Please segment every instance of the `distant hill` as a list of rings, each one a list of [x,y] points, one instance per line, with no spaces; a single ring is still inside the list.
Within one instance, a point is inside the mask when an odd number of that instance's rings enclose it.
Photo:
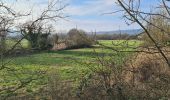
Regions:
[[[119,34],[119,33],[123,34],[127,33],[126,34],[136,35],[134,34],[139,34],[144,31],[141,29],[134,29],[132,30],[122,30],[108,31],[100,31],[95,33],[98,34]]]

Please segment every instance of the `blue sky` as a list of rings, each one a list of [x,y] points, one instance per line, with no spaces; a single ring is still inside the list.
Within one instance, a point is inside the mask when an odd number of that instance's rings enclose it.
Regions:
[[[63,4],[69,4],[63,12],[64,12],[64,14],[70,16],[64,20],[59,20],[56,24],[56,30],[59,31],[68,31],[69,29],[77,27],[77,28],[82,29],[86,31],[106,31],[124,29],[136,29],[140,28],[137,24],[133,24],[129,26],[126,23],[125,25],[125,21],[122,17],[122,15],[121,13],[111,14],[113,15],[107,14],[103,15],[103,13],[107,13],[118,10],[120,9],[116,3],[115,5],[115,1],[117,0],[63,0]],[[17,8],[25,11],[27,7],[28,8],[34,6],[35,16],[39,11],[42,8],[40,7],[44,7],[48,2],[48,0],[19,0],[21,1],[19,5],[21,5]],[[150,11],[150,9],[152,9],[153,5],[159,3],[157,2],[161,0],[141,0],[142,4],[141,8],[145,11]],[[5,1],[10,2],[14,1],[16,0],[7,0]]]
[[[117,0],[69,0],[69,5],[66,11],[70,17],[68,18],[69,20],[69,22],[63,22],[66,24],[61,24],[60,27],[61,30],[66,28],[67,27],[69,29],[76,26],[81,29],[83,29],[87,31],[95,31],[93,30],[100,31],[118,30],[121,29],[136,29],[141,28],[136,24],[128,25],[126,24],[124,19],[122,19],[122,14],[120,13],[118,13],[110,15],[108,14],[102,15],[103,13],[107,13],[115,11],[120,9],[116,3],[115,5],[115,1]],[[141,0],[142,7],[141,5],[141,7],[144,11],[149,10],[151,5],[155,4],[158,0]],[[62,25],[67,25],[66,27]]]

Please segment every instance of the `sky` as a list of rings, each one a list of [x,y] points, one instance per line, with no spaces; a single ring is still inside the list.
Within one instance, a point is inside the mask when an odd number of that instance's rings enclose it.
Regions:
[[[122,13],[108,14],[104,14],[107,13],[113,12],[121,9],[119,7],[115,2],[117,0],[63,0],[63,6],[64,4],[68,4],[68,5],[63,11],[64,15],[68,16],[67,18],[58,20],[55,25],[55,29],[58,31],[68,31],[73,28],[83,29],[84,30],[89,32],[94,31],[108,31],[117,30],[122,29],[120,30],[133,29],[139,29],[140,27],[136,24],[128,25],[125,23],[125,19],[122,17],[123,15]],[[38,15],[39,12],[48,4],[48,0],[18,0],[17,4],[12,4],[17,0],[4,0],[8,3],[6,4],[11,4],[12,6],[16,8],[20,11],[29,12],[28,8],[29,9],[32,8],[34,12],[34,16],[33,14],[30,18],[32,18]],[[143,9],[145,11],[152,9],[152,5],[158,3],[159,0],[141,0],[142,4],[141,9]]]

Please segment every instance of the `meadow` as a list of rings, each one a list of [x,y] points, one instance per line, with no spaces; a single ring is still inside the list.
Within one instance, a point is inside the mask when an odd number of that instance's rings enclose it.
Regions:
[[[0,77],[0,82],[1,86],[15,85],[18,84],[18,81],[21,80],[26,83],[31,79],[33,80],[31,83],[27,84],[27,88],[22,89],[22,94],[25,90],[25,93],[31,93],[35,91],[41,87],[45,86],[48,82],[51,75],[57,75],[58,80],[63,81],[68,81],[72,82],[73,87],[77,87],[83,77],[92,73],[98,68],[101,67],[98,58],[112,62],[114,61],[118,66],[122,64],[130,55],[132,53],[124,52],[125,53],[120,52],[118,53],[111,49],[103,47],[99,45],[94,45],[93,48],[85,48],[68,50],[54,51],[44,51],[27,55],[20,56],[16,57],[9,57],[5,59],[5,62],[8,62],[7,67],[7,68],[0,72],[1,78]],[[133,50],[132,48],[128,48],[127,46],[132,47],[136,47],[141,43],[140,41],[132,40],[127,41],[121,40],[100,40],[99,43],[104,45],[108,47],[114,48],[122,50]],[[21,44],[25,46],[27,42],[23,41]]]

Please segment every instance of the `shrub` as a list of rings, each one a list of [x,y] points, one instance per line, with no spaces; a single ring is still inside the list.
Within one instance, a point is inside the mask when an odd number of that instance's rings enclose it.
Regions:
[[[160,16],[156,16],[152,15],[150,19],[148,24],[147,25],[147,29],[150,34],[155,41],[156,41],[159,46],[163,46],[168,45],[169,41],[170,41],[169,34],[170,29],[169,24],[169,22],[164,17]],[[144,45],[147,46],[153,46],[154,44],[151,39],[147,36],[148,35],[144,33],[142,37],[142,38],[145,42]],[[162,11],[161,13],[157,13],[160,14],[164,15],[164,14]],[[151,23],[153,24],[150,24]]]
[[[157,52],[153,50],[149,53],[142,52],[137,54],[136,54],[127,60],[124,65],[120,66],[119,66],[113,61],[108,61],[104,59],[100,60],[100,65],[101,63],[102,68],[96,71],[96,69],[92,71],[95,72],[90,78],[85,79],[86,81],[87,82],[82,81],[82,83],[86,83],[88,85],[84,85],[83,89],[81,86],[80,98],[86,99],[109,100],[114,100],[112,99],[121,100],[159,100],[163,99],[168,100],[169,97],[170,99],[170,91],[169,93],[170,87],[170,71],[168,66],[162,57],[159,53],[154,53],[152,52]],[[165,54],[170,58],[169,52]],[[165,51],[169,50],[169,48],[164,48]],[[100,56],[99,59],[101,59]]]
[[[169,68],[167,64],[159,53],[152,53],[152,52],[156,52],[152,50],[153,51],[149,54],[144,52],[142,53],[140,53],[135,56],[131,60],[127,66],[129,66],[126,70],[125,79],[132,87],[136,92],[134,92],[128,95],[134,95],[138,100],[138,98],[153,99],[160,99],[163,97],[169,98],[170,96],[170,92],[168,92],[170,88],[170,72]],[[169,54],[165,52],[165,53],[168,57],[168,60],[170,56]],[[170,48],[164,48],[165,51],[169,49]]]
[[[66,42],[67,47],[70,48],[78,48],[87,47],[91,47],[92,43],[93,45],[93,40],[89,38],[86,34],[86,32],[82,30],[72,29],[68,32],[67,37],[68,35]]]
[[[124,33],[123,34],[117,33],[110,34],[104,33],[105,34],[100,34],[96,35],[96,39],[99,40],[118,40],[131,39],[137,39],[136,35]]]
[[[52,48],[52,44],[50,44],[48,39],[50,38],[48,38],[50,34],[50,30],[49,32],[44,30],[43,30],[41,26],[34,26],[26,25],[28,26],[23,28],[25,29],[22,30],[25,36],[25,39],[28,40],[32,49],[36,49],[45,50],[51,48]]]

